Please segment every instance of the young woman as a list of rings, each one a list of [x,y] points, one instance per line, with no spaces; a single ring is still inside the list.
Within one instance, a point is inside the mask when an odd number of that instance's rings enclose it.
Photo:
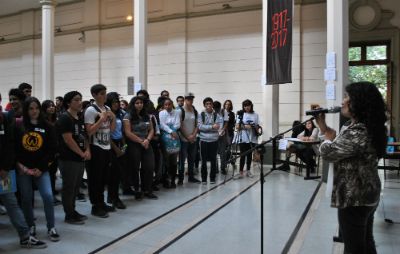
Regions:
[[[162,135],[171,135],[172,140],[179,140],[178,130],[181,126],[180,111],[173,109],[173,103],[171,99],[165,98],[163,101],[163,110],[159,114],[160,124],[160,128],[163,133]],[[175,180],[177,171],[177,160],[179,152],[177,153],[169,153],[166,149],[166,145],[164,142],[163,146],[163,150],[164,164],[169,175],[170,179],[170,184],[166,181],[164,185],[165,187],[176,188]]]
[[[31,229],[31,234],[36,235],[36,229],[33,216],[32,197],[32,182],[33,180],[38,188],[44,204],[44,209],[47,223],[48,235],[51,241],[58,241],[60,238],[55,228],[53,200],[53,197],[48,169],[49,162],[53,161],[57,145],[54,127],[47,123],[41,111],[41,103],[34,97],[30,97],[24,101],[23,110],[23,121],[16,121],[16,132],[15,136],[16,144],[16,163],[18,171],[17,181],[21,196],[21,206],[28,225]]]
[[[259,118],[258,114],[254,112],[253,105],[254,104],[248,99],[242,102],[242,114],[237,113],[236,127],[238,131],[235,137],[235,142],[239,144],[241,154],[242,153],[250,149],[256,145],[258,141],[259,123]],[[244,175],[244,171],[243,173],[245,162],[247,169],[247,177],[254,177],[250,170],[251,168],[252,157],[252,153],[250,153],[246,156],[242,156],[240,159],[240,173],[239,178],[242,178]]]
[[[116,125],[115,129],[111,133],[111,146],[112,150],[111,157],[111,172],[108,179],[108,202],[118,209],[125,209],[126,207],[119,197],[119,186],[122,179],[128,179],[129,175],[123,171],[128,171],[124,162],[125,162],[125,140],[123,134],[123,128],[122,121],[126,113],[121,109],[120,105],[119,94],[115,92],[111,92],[107,94],[107,98],[106,105],[109,107],[116,117]]]
[[[50,125],[55,126],[57,119],[57,114],[56,107],[53,101],[49,100],[46,100],[42,102],[42,111],[44,115],[45,119]],[[56,179],[56,175],[58,168],[58,163],[57,156],[54,161],[49,165],[49,173],[51,181],[52,190],[54,198],[54,205],[58,205],[61,204],[61,201],[57,199],[55,195],[59,194],[58,193],[55,188]]]
[[[125,115],[123,123],[128,145],[128,157],[129,165],[132,165],[133,169],[133,173],[134,187],[136,192],[135,196],[137,200],[141,200],[144,192],[144,196],[150,199],[158,199],[156,195],[153,194],[152,189],[154,166],[154,154],[150,142],[154,134],[153,126],[149,116],[145,110],[142,97],[133,97],[130,102],[128,108],[128,113]],[[141,183],[141,187],[140,189],[139,183]]]
[[[344,241],[344,253],[377,253],[373,235],[373,228],[374,214],[379,203],[381,188],[381,182],[378,175],[378,161],[385,153],[387,141],[386,116],[386,107],[381,94],[374,84],[368,82],[352,83],[346,87],[341,111],[342,115],[350,119],[349,125],[343,126],[337,138],[335,131],[326,125],[324,114],[317,116],[317,122],[322,132],[325,136],[325,140],[320,147],[321,156],[326,160],[334,163],[333,176],[333,187],[330,206],[338,208],[339,227]]]
[[[220,148],[219,146],[219,151],[221,158],[221,172],[226,175],[226,161],[230,159],[231,155],[231,144],[234,136],[235,120],[235,115],[233,112],[233,106],[231,101],[230,100],[226,100],[223,105],[223,109],[221,111],[221,116],[223,117],[224,121],[223,131],[224,133],[223,138],[223,142],[219,142],[223,144],[224,145]],[[224,163],[222,162],[222,158],[224,158]]]
[[[314,173],[315,171],[316,163],[314,157],[315,154],[314,149],[318,149],[317,148],[316,146],[307,146],[303,144],[297,143],[295,143],[289,147],[289,150],[296,153],[299,158],[306,164],[307,170],[309,170],[309,172]],[[313,121],[307,121],[305,125],[304,131],[300,133],[297,137],[299,139],[303,141],[314,141],[318,140],[319,129],[316,127]]]

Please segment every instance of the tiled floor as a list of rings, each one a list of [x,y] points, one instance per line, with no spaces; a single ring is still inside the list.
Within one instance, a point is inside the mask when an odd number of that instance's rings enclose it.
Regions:
[[[102,249],[100,253],[153,253],[160,250],[164,253],[260,253],[260,186],[257,177],[232,180],[218,186],[210,185],[187,184],[174,190],[163,190],[157,193],[159,200],[134,201],[132,197],[124,197],[128,209],[112,213],[108,219],[100,219],[91,216],[84,226],[67,225],[63,221],[64,216],[61,205],[55,208],[57,228],[61,236],[61,241],[57,243],[50,242],[46,239],[44,218],[41,199],[37,197],[35,213],[37,217],[38,237],[48,242],[48,248],[43,250],[33,250],[34,253],[54,253],[63,254],[91,252],[146,223],[152,222],[106,248]],[[264,253],[281,253],[317,186],[318,181],[304,181],[302,177],[279,171],[275,171],[266,177],[264,188]],[[398,253],[400,234],[400,225],[384,223],[382,207],[384,203],[386,216],[396,221],[400,221],[400,213],[398,198],[399,191],[396,176],[391,174],[394,182],[387,183],[384,192],[383,200],[376,215],[375,232],[379,253]],[[336,230],[336,210],[329,207],[329,201],[323,195],[300,250],[301,253],[332,253],[332,236]],[[0,253],[27,253],[19,248],[16,233],[9,223],[7,216],[0,216]],[[78,210],[86,215],[90,213],[90,202],[78,203]],[[179,206],[180,207],[165,215],[165,213]],[[224,179],[219,179],[220,184]]]

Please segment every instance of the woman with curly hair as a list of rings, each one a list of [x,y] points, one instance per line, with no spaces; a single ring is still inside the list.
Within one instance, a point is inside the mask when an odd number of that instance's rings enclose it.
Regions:
[[[331,201],[331,206],[338,208],[339,227],[343,237],[345,248],[345,253],[376,253],[376,249],[373,236],[373,222],[374,214],[379,202],[381,186],[377,168],[379,159],[384,155],[387,142],[387,130],[385,126],[386,118],[386,107],[381,94],[374,84],[366,82],[348,84],[342,104],[341,112],[343,116],[350,118],[350,122],[343,127],[337,137],[334,130],[327,126],[325,122],[325,116],[322,114],[317,117],[317,122],[326,139],[320,146],[321,157],[326,160],[334,163],[333,176],[333,187]]]

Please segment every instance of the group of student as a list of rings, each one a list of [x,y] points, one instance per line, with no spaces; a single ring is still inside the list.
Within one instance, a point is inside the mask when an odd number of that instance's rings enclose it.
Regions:
[[[0,201],[5,207],[12,223],[19,233],[21,247],[30,248],[46,248],[46,243],[37,239],[33,204],[34,189],[38,190],[43,201],[49,240],[58,242],[60,237],[55,227],[54,211],[56,172],[60,170],[62,181],[61,199],[65,215],[65,223],[82,225],[88,217],[76,211],[75,202],[80,192],[80,188],[85,169],[87,174],[88,192],[92,207],[91,215],[106,219],[110,212],[127,208],[120,198],[120,187],[123,195],[134,195],[136,200],[148,199],[159,199],[153,192],[159,190],[160,184],[165,188],[174,188],[183,184],[185,177],[185,165],[187,160],[188,183],[215,184],[218,171],[227,174],[227,164],[231,155],[231,144],[236,143],[240,148],[240,152],[244,152],[256,144],[261,131],[258,114],[253,111],[253,103],[249,100],[243,101],[242,108],[235,117],[232,101],[226,100],[223,104],[208,97],[203,100],[203,109],[199,111],[192,105],[195,97],[192,92],[176,98],[176,107],[168,91],[162,91],[155,107],[146,90],[140,90],[129,102],[121,101],[118,92],[107,92],[107,88],[101,84],[93,85],[90,90],[93,101],[82,101],[82,94],[77,91],[68,92],[62,97],[57,97],[56,102],[48,100],[41,102],[36,98],[31,96],[32,86],[24,82],[18,87],[9,91],[9,103],[6,107],[6,111],[0,113],[0,178],[6,178],[10,170],[16,169],[17,193],[0,193]],[[241,157],[238,178],[246,176],[252,177],[251,168],[252,154]],[[201,160],[201,179],[196,178],[198,165]],[[210,171],[207,170],[207,160],[211,163]],[[107,188],[107,200],[103,195]],[[217,154],[221,163],[217,164]]]

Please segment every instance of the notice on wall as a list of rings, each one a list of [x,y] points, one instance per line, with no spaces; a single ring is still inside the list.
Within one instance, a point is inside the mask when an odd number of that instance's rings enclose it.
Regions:
[[[140,83],[135,83],[134,86],[134,91],[135,95],[138,91],[142,90],[142,84]]]
[[[326,68],[336,68],[336,53],[334,52],[328,52],[326,55]]]
[[[331,83],[328,83],[326,86],[326,100],[335,100],[336,98],[335,84]]]
[[[335,81],[336,79],[336,68],[326,68],[324,71],[324,80],[327,81]]]

